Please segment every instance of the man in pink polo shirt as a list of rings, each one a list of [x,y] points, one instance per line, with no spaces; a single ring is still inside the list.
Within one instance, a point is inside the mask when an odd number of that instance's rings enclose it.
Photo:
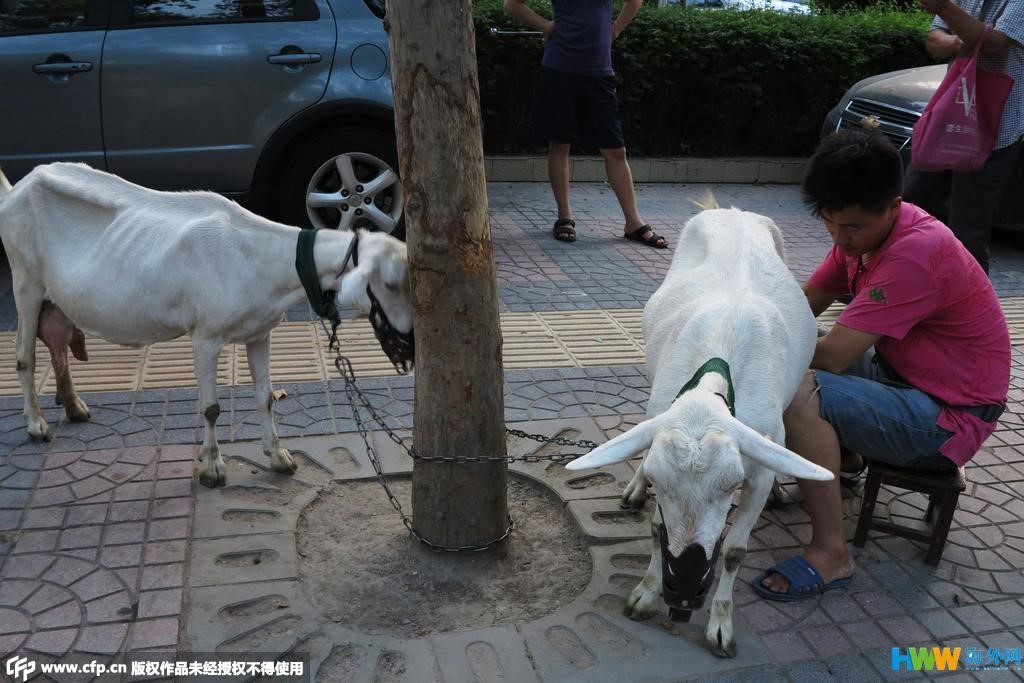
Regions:
[[[784,416],[787,447],[838,475],[841,446],[873,460],[924,471],[946,471],[967,463],[994,429],[1006,399],[1010,374],[1010,344],[1007,326],[996,295],[983,269],[946,226],[919,208],[902,200],[902,164],[897,150],[878,132],[844,131],[824,139],[810,161],[802,186],[804,202],[825,224],[835,244],[803,288],[816,317],[843,293],[853,297],[832,331],[819,338],[809,373]],[[856,567],[842,531],[841,497],[838,478],[828,482],[799,481],[812,523],[812,539],[803,554],[780,563],[753,581],[754,591],[771,600],[798,601],[848,583]]]

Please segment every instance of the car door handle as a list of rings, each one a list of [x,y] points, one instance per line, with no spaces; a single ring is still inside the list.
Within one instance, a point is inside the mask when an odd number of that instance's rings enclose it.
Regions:
[[[313,53],[291,53],[287,54],[275,54],[267,57],[268,63],[280,65],[300,65],[318,63],[322,60],[321,54]]]
[[[32,69],[35,73],[48,75],[61,74],[71,74],[91,71],[93,66],[92,62],[55,62],[53,63],[43,63],[33,65]]]
[[[540,31],[520,30],[506,30],[495,27],[490,27],[488,31],[489,36],[493,38],[504,37],[540,37],[544,34]]]

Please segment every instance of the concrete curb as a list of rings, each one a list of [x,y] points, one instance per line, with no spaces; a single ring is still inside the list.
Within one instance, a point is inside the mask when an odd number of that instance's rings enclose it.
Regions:
[[[806,162],[804,158],[640,158],[629,160],[634,180],[638,183],[758,183],[797,184],[801,181]],[[488,182],[547,182],[547,161],[545,156],[493,156],[485,158],[485,171]],[[603,160],[599,157],[572,156],[570,160],[570,182],[604,182],[606,178]]]

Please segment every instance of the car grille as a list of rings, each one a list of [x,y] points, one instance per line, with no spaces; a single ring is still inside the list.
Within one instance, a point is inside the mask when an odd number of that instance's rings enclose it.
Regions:
[[[837,129],[866,127],[861,123],[865,118],[874,117],[878,123],[878,130],[893,142],[898,149],[902,150],[909,145],[913,126],[920,117],[920,113],[871,100],[854,98],[842,112]]]

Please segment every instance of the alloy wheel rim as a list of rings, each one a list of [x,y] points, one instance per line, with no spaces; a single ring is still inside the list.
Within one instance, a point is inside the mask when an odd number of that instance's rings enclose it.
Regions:
[[[306,211],[313,228],[353,230],[357,228],[392,233],[398,225],[404,205],[401,184],[397,174],[388,163],[373,155],[360,152],[352,152],[339,155],[328,160],[315,171],[307,187],[306,196]]]

